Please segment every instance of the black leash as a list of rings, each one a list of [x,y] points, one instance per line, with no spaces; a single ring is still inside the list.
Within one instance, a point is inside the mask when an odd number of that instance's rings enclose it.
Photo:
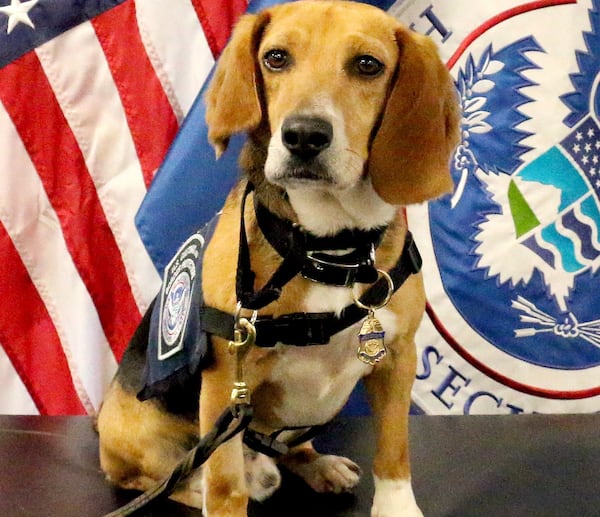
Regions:
[[[170,475],[151,489],[143,493],[127,504],[105,515],[104,517],[125,517],[133,514],[159,498],[169,496],[180,481],[184,480],[191,472],[201,466],[220,445],[226,442],[248,427],[252,418],[252,406],[247,403],[226,409],[216,422],[212,430],[206,435],[199,442],[174,469]]]

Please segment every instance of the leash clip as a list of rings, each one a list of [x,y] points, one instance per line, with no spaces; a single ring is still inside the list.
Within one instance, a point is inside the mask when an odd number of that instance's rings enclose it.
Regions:
[[[229,352],[236,355],[236,375],[230,397],[231,407],[232,411],[237,414],[241,405],[250,405],[250,391],[245,381],[244,370],[244,363],[247,355],[251,347],[256,343],[256,329],[255,324],[257,316],[257,311],[254,311],[250,319],[241,316],[242,304],[238,302],[235,316],[234,339],[229,342]]]

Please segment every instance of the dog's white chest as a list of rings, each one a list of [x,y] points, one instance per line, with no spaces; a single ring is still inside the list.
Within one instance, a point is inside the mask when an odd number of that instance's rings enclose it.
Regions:
[[[281,395],[271,409],[276,419],[288,426],[306,426],[324,423],[332,419],[342,408],[360,378],[370,373],[373,368],[359,360],[357,354],[359,342],[358,337],[361,321],[335,335],[328,344],[300,347],[278,344],[274,352],[278,356],[268,381],[281,390]],[[347,289],[334,289],[315,286],[310,292],[305,303],[305,309],[316,312],[327,311],[337,311],[350,303],[351,295]],[[389,311],[381,310],[379,316],[384,318],[390,337],[395,333],[395,324],[393,316]]]
[[[357,328],[353,326],[335,336],[329,344],[306,347],[294,347],[286,345],[278,345],[278,361],[269,380],[282,388],[283,396],[280,404],[273,408],[276,417],[288,426],[300,426],[324,423],[331,419],[342,407],[358,380],[370,371],[370,367],[359,361],[356,356]]]

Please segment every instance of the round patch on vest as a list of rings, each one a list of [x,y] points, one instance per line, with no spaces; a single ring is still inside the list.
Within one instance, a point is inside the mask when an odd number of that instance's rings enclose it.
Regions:
[[[192,290],[197,272],[196,263],[199,253],[204,243],[203,236],[194,233],[182,246],[180,250],[166,267],[161,294],[160,321],[159,325],[160,331],[160,340],[158,352],[158,358],[162,360],[172,356],[182,349],[192,301]]]
[[[172,346],[180,336],[188,316],[190,306],[191,294],[191,280],[188,270],[181,272],[174,281],[166,295],[165,303],[163,308],[162,317],[162,326],[161,330],[163,339],[168,346]]]

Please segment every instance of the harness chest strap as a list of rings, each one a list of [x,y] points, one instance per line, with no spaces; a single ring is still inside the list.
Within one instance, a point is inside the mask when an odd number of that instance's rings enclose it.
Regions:
[[[271,348],[278,343],[297,346],[322,345],[328,343],[333,335],[352,325],[367,316],[369,310],[352,304],[344,308],[339,317],[332,312],[308,313],[292,313],[275,318],[268,316],[259,316],[254,323],[258,338],[255,346]],[[422,260],[411,233],[407,231],[403,250],[396,264],[388,273],[393,282],[395,292],[400,288],[409,276],[421,270]],[[205,306],[200,308],[199,320],[201,329],[208,333],[230,340],[234,338],[235,319],[233,315],[215,308]],[[364,306],[373,306],[388,293],[388,285],[382,277],[370,287],[360,300]]]

